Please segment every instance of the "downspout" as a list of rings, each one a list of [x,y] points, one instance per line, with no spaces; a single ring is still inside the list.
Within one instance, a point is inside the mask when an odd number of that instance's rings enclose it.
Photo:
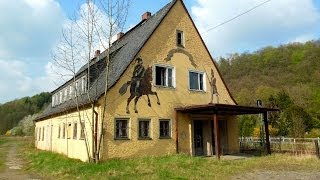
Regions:
[[[95,128],[94,131],[95,133],[94,138],[95,136],[94,142],[95,140],[95,159],[97,163],[99,160],[99,152],[97,151],[98,147],[98,114],[94,109],[95,120],[94,118],[95,122],[95,126],[94,124]]]

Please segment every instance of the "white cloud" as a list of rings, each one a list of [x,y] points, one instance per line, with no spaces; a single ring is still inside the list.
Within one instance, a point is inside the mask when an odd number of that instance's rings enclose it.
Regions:
[[[49,75],[45,72],[45,66],[50,58],[50,52],[56,43],[60,33],[62,25],[65,19],[65,16],[59,4],[53,0],[11,0],[9,1],[0,1],[0,5],[1,9],[0,14],[0,81],[1,84],[0,89],[0,103],[16,98],[27,96],[44,91],[48,91],[50,86],[52,87],[48,81],[50,79]]]
[[[318,34],[317,29],[320,25],[320,13],[312,0],[273,0],[242,16],[203,35],[204,40],[205,40],[214,56],[224,56],[228,53],[230,53],[256,50],[264,46],[271,45],[275,45],[301,39],[300,37],[307,37],[315,38],[314,34]],[[241,13],[263,2],[262,0],[243,0],[239,1],[229,0],[198,0],[196,5],[192,6],[192,14],[201,33],[227,20],[232,18]]]

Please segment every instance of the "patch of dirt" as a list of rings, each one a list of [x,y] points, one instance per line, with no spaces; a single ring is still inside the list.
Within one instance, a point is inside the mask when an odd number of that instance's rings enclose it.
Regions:
[[[241,174],[239,174],[231,178],[233,180],[245,180],[249,179],[260,180],[319,180],[320,178],[320,172],[311,172],[297,171],[299,172],[291,171],[267,171],[263,170],[259,171],[255,170],[255,171],[247,173]]]
[[[0,180],[30,180],[41,179],[37,177],[29,174],[24,171],[23,170],[24,163],[21,158],[20,159],[17,150],[17,144],[14,142],[9,142],[5,144],[5,150],[7,151],[7,155],[5,165],[6,165],[5,170],[0,172]],[[3,147],[2,150],[4,149]]]

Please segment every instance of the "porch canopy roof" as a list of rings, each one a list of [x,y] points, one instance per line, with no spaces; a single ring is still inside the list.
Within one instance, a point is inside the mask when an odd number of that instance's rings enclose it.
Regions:
[[[175,108],[176,111],[180,112],[196,114],[209,115],[213,114],[226,115],[236,115],[255,114],[259,114],[266,113],[270,111],[279,111],[279,109],[268,108],[262,107],[240,106],[239,105],[219,104],[206,104],[204,105],[195,105]]]

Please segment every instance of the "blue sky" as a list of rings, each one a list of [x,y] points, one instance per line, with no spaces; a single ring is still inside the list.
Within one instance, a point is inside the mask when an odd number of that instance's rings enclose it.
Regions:
[[[60,37],[62,28],[67,21],[68,16],[75,14],[78,8],[83,2],[83,0],[0,0],[0,7],[0,99],[0,104],[24,96],[31,96],[43,91],[51,91],[58,85],[55,83],[59,78],[50,68],[52,63],[51,52],[56,45]],[[216,59],[221,56],[227,56],[232,53],[252,52],[269,45],[276,46],[283,44],[294,42],[302,42],[320,38],[320,0],[273,0],[231,22],[202,35],[211,53]],[[266,0],[241,0],[237,1],[231,0],[184,0],[186,5],[200,32],[204,32],[209,29],[265,1]],[[143,13],[147,11],[154,13],[171,0],[158,0],[154,1],[138,0],[132,0],[126,27],[133,26],[139,22]]]

